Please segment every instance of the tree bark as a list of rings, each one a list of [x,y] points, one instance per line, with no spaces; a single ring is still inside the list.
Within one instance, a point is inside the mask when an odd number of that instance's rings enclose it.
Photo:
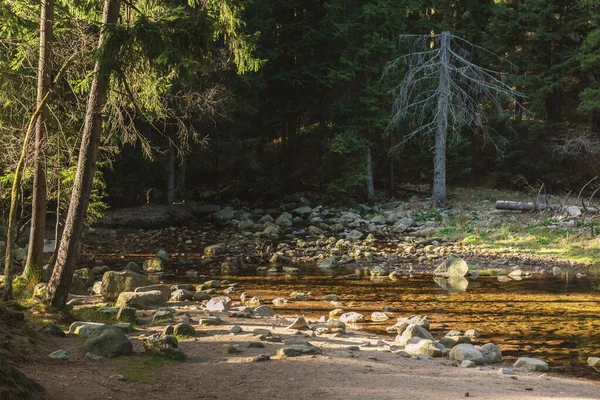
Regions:
[[[175,197],[175,182],[176,176],[175,172],[176,162],[175,150],[173,145],[169,145],[169,148],[167,164],[167,187],[166,204],[169,205],[173,204]]]
[[[45,164],[45,155],[47,140],[47,122],[49,112],[48,105],[42,105],[36,124],[34,163],[34,177],[32,199],[32,212],[27,260],[23,273],[23,277],[38,280],[40,275],[43,258],[43,253],[46,222],[46,204],[47,188]],[[50,85],[50,66],[54,6],[54,0],[42,0],[40,19],[40,38],[38,72],[37,103],[39,106],[48,93]]]
[[[373,177],[372,158],[371,155],[371,147],[369,144],[366,151],[366,168],[367,190],[367,195],[369,200],[373,200],[375,196],[375,192],[374,188]]]
[[[437,122],[435,140],[434,167],[434,174],[432,202],[434,207],[441,208],[445,206],[446,198],[446,150],[448,119],[448,112],[450,97],[450,80],[448,67],[449,61],[448,52],[450,44],[450,32],[443,32],[441,36],[440,51],[440,72],[438,89],[439,93],[437,108]]]
[[[57,255],[55,267],[47,289],[47,298],[52,306],[62,308],[66,303],[69,293],[75,263],[77,258],[78,248],[91,193],[99,142],[100,138],[111,73],[110,60],[112,53],[110,47],[106,45],[107,37],[107,26],[118,22],[120,0],[105,0],[103,9],[102,30],[99,40],[98,48],[101,52],[95,65],[93,78],[89,94],[81,142],[77,169],[64,229]]]

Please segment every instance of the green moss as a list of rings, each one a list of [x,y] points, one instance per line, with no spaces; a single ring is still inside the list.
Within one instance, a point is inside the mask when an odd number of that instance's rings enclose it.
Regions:
[[[148,358],[128,357],[120,357],[115,360],[117,367],[117,373],[125,376],[128,380],[148,384],[152,384],[160,374],[164,373],[163,369],[181,362],[171,359],[153,356]]]

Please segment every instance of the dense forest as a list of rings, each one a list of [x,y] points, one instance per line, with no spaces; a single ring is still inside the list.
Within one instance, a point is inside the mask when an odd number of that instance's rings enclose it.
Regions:
[[[505,103],[505,115],[486,118],[486,127],[458,127],[451,132],[448,147],[448,180],[451,185],[485,184],[490,187],[513,187],[540,180],[550,189],[578,189],[597,173],[599,85],[597,79],[599,41],[598,6],[594,1],[370,1],[243,1],[235,4],[235,21],[228,22],[238,42],[231,46],[216,30],[223,30],[216,2],[196,5],[179,2],[124,4],[109,56],[113,68],[100,147],[93,204],[138,205],[147,201],[200,200],[221,197],[257,198],[309,190],[344,197],[367,198],[368,158],[375,189],[393,193],[394,186],[405,182],[429,184],[432,178],[433,135],[424,135],[405,140],[410,124],[391,124],[397,86],[406,71],[400,66],[393,74],[383,75],[386,65],[409,50],[398,38],[405,34],[429,34],[447,31],[491,52],[473,51],[471,57],[481,66],[506,72],[507,83],[525,96],[519,99],[522,109]],[[93,67],[101,11],[99,2],[60,2],[55,5],[53,33],[47,75],[53,79],[63,70],[48,100],[46,165],[49,198],[56,200],[68,192],[73,179]],[[0,160],[4,190],[9,188],[29,117],[35,110],[39,35],[39,2],[3,1],[0,7],[1,138],[3,149]],[[33,146],[26,159],[25,190],[33,185]]]
[[[558,392],[589,399],[597,397],[600,345],[592,333],[598,330],[600,273],[600,2],[589,0],[0,0],[0,266],[0,399],[176,398],[277,399],[300,398],[408,398],[509,397],[554,398]],[[546,376],[546,370],[585,379],[572,380]]]

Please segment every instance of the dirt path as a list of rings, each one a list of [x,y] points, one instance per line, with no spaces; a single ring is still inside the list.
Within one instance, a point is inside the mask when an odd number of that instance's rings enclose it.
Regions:
[[[134,344],[134,356],[99,362],[86,359],[82,337],[51,338],[29,364],[21,365],[22,370],[40,382],[48,391],[48,399],[60,400],[103,399],[133,400],[140,399],[242,399],[246,400],[279,399],[434,399],[439,400],[469,397],[483,399],[600,399],[600,384],[588,381],[561,377],[555,375],[515,371],[515,375],[501,375],[496,372],[501,367],[511,367],[506,363],[467,369],[450,366],[448,358],[436,359],[422,356],[418,359],[404,358],[388,344],[376,346],[379,339],[358,331],[350,331],[341,338],[331,337],[306,338],[284,328],[286,321],[280,318],[238,319],[233,320],[224,317],[224,325],[197,328],[200,333],[198,337],[180,341],[180,346],[187,355],[187,360],[181,363],[158,361],[148,358],[143,352],[139,335],[161,330],[164,326],[144,327],[130,336]],[[303,338],[322,349],[323,355],[273,359],[265,362],[250,362],[251,358],[261,354],[271,355],[284,344],[260,340],[250,332],[257,328],[267,328],[282,339]],[[68,350],[75,362],[51,360],[45,355],[59,348]],[[223,345],[237,344],[242,352],[238,354],[226,354]],[[235,322],[245,330],[241,334],[233,335],[228,332]],[[264,343],[265,348],[247,348],[250,342]],[[114,373],[126,377],[123,381],[111,378]],[[360,350],[348,350],[351,345],[360,346]]]

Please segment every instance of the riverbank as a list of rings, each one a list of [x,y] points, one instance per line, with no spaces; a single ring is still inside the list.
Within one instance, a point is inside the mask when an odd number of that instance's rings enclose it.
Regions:
[[[493,364],[471,368],[459,368],[447,358],[431,358],[423,355],[409,356],[396,345],[364,332],[350,329],[344,335],[312,337],[311,331],[297,332],[286,328],[294,318],[275,317],[235,318],[216,313],[222,321],[218,326],[198,326],[196,337],[180,338],[179,345],[188,358],[183,362],[168,361],[147,357],[142,347],[142,338],[154,332],[161,332],[167,324],[147,325],[152,312],[144,312],[137,331],[128,335],[133,343],[134,355],[101,361],[88,359],[81,339],[75,335],[45,340],[43,350],[22,367],[27,374],[40,382],[47,390],[47,399],[162,399],[166,397],[182,399],[302,399],[326,398],[331,399],[389,399],[406,398],[429,399],[454,399],[468,397],[483,399],[600,399],[600,385],[589,381],[562,377],[552,373],[530,372],[513,368],[510,363]],[[273,357],[278,350],[291,342],[298,344],[310,343],[318,349],[318,354],[295,357]],[[188,321],[196,322],[206,314],[190,306],[169,304],[176,307],[175,322]],[[72,361],[49,359],[47,353],[63,348],[69,353]],[[242,329],[237,335],[229,332],[235,325]],[[262,354],[270,356],[270,360],[258,361],[257,357]],[[499,373],[500,368],[511,369],[512,373]]]

